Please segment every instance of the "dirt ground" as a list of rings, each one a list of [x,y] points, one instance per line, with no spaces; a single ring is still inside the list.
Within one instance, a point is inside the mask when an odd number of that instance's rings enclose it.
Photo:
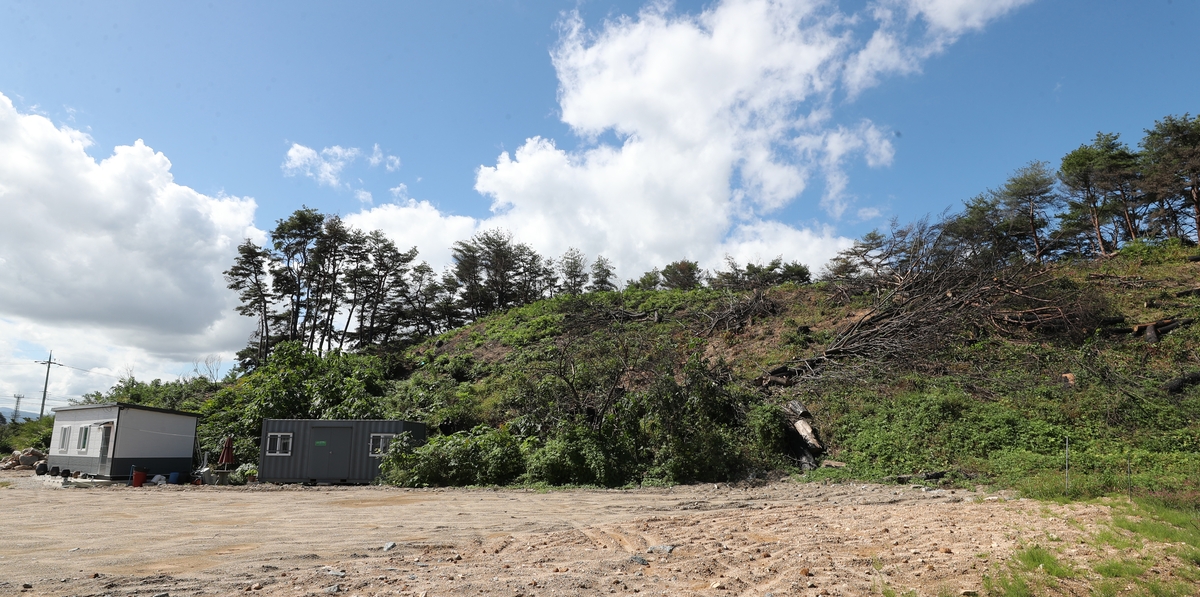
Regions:
[[[991,494],[905,486],[776,482],[757,487],[708,484],[659,489],[554,491],[300,486],[50,488],[28,474],[0,473],[5,517],[0,526],[0,594],[53,595],[228,595],[238,592],[266,595],[502,595],[507,596],[628,594],[663,595],[866,595],[890,588],[901,594],[914,588],[920,595],[983,593],[981,577],[1024,543],[1054,541],[1067,561],[1092,557],[1086,536],[1110,518],[1106,507],[1095,505],[1054,505]]]

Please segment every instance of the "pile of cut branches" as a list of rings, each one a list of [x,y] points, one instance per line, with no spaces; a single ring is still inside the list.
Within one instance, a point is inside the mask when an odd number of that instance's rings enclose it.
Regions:
[[[962,337],[988,333],[1012,335],[1038,331],[1073,336],[1084,336],[1105,309],[1102,299],[1060,275],[1056,268],[1029,261],[1013,263],[994,257],[986,243],[954,234],[944,223],[930,224],[925,220],[903,227],[894,226],[887,235],[872,233],[836,257],[826,274],[834,298],[850,305],[866,303],[865,309],[842,326],[832,341],[816,354],[789,362],[768,372],[768,376],[792,381],[815,376],[834,361],[868,361],[874,363],[922,360]]]

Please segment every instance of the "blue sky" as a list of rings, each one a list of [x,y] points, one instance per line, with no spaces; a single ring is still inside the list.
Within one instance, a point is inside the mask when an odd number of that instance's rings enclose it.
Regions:
[[[578,8],[590,26],[620,15],[636,15],[640,2],[485,2],[320,4],[316,3],[68,3],[10,2],[0,12],[0,90],[22,108],[86,130],[96,141],[89,152],[98,158],[139,138],[169,158],[177,181],[204,193],[255,197],[258,223],[262,228],[303,204],[345,214],[361,209],[352,192],[322,188],[281,174],[279,163],[290,144],[371,148],[376,143],[403,162],[394,174],[353,167],[351,173],[378,199],[398,182],[448,212],[479,217],[488,215],[489,202],[473,189],[475,169],[538,134],[569,150],[580,142],[559,119],[555,72],[549,57],[563,12]],[[1099,130],[1118,131],[1132,143],[1155,118],[1191,110],[1200,87],[1185,65],[1198,54],[1185,30],[1200,17],[1200,6],[1192,2],[1073,2],[1045,0],[1018,8],[921,65],[922,72],[893,77],[855,99],[841,98],[836,118],[849,123],[864,117],[897,131],[895,162],[886,169],[852,168],[850,191],[865,204],[905,218],[945,207],[999,182],[1013,169],[1030,159],[1055,159]],[[800,199],[786,213],[797,220],[812,217],[810,204]],[[879,222],[838,222],[839,230],[854,235]],[[709,3],[676,2],[676,11],[693,13]]]
[[[14,216],[0,234],[0,393],[29,392],[40,378],[17,364],[50,347],[77,365],[110,375],[170,376],[191,371],[191,361],[234,351],[244,340],[246,323],[228,315],[229,299],[219,277],[239,237],[260,238],[275,220],[306,204],[385,231],[441,266],[450,243],[483,228],[502,225],[550,256],[572,245],[614,258],[626,278],[681,256],[715,267],[725,253],[746,260],[784,255],[817,266],[847,241],[895,217],[905,220],[940,211],[1003,181],[1009,172],[1035,158],[1053,162],[1100,131],[1119,132],[1132,146],[1157,117],[1197,111],[1196,48],[1187,26],[1200,22],[1200,4],[1186,1],[894,0],[837,3],[737,0],[649,5],[642,2],[479,1],[432,3],[6,3],[0,7],[0,93],[13,104],[0,140],[0,210]],[[106,387],[112,379],[72,373],[54,390],[63,397]],[[893,43],[867,59],[870,38],[882,35]],[[752,33],[772,24],[786,26],[777,39]],[[716,106],[710,99],[728,91],[736,99]],[[714,30],[728,33],[721,43],[703,38]],[[802,66],[822,51],[818,66]]]

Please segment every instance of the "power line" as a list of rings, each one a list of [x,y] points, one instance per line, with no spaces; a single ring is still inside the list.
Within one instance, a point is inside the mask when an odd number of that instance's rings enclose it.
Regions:
[[[119,380],[125,378],[121,377],[99,372],[63,364],[57,363],[61,366],[85,372],[91,374],[104,376]]]
[[[90,374],[103,376],[119,380],[124,379],[124,377],[101,372],[56,362],[56,365],[76,370]],[[21,363],[27,363],[30,361],[14,359],[0,359],[0,363],[10,363],[14,364]],[[37,364],[44,364],[44,361],[32,361]]]

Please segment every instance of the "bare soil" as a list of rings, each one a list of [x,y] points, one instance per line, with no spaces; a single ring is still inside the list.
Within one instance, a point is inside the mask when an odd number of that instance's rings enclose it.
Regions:
[[[305,487],[301,486],[49,488],[28,474],[0,473],[5,518],[0,530],[0,594],[73,595],[185,595],[250,593],[265,595],[586,595],[609,594],[684,595],[864,595],[889,587],[901,593],[914,588],[922,595],[982,591],[982,577],[1024,543],[1055,540],[1066,563],[1095,557],[1086,537],[1111,518],[1104,505],[1057,505],[976,492],[889,485],[828,485],[782,481],[759,486],[702,485],[629,490],[407,489],[384,487]]]

